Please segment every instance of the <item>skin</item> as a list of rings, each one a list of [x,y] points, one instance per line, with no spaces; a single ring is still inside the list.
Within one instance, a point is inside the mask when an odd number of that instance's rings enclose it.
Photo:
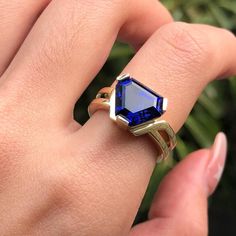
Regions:
[[[111,122],[106,112],[99,111],[82,127],[73,120],[73,108],[76,101],[104,64],[116,38],[131,44],[138,52],[124,70],[146,85],[169,99],[168,110],[163,117],[177,132],[183,124],[204,87],[214,79],[236,74],[236,41],[234,35],[225,30],[203,25],[194,25],[182,23],[173,23],[170,15],[162,5],[155,0],[144,1],[140,0],[104,0],[94,1],[74,0],[70,1],[22,0],[20,5],[18,0],[6,1],[0,0],[0,32],[5,32],[0,39],[0,189],[0,235],[7,235],[156,235],[207,235],[207,196],[215,189],[216,184],[205,190],[208,183],[203,171],[209,160],[211,149],[201,150],[191,154],[174,169],[165,179],[155,198],[150,213],[150,221],[130,229],[155,165],[156,148],[146,137],[136,138],[128,134]],[[188,200],[191,210],[180,207]]]

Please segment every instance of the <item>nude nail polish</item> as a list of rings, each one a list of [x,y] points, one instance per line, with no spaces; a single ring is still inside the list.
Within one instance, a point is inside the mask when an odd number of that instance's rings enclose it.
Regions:
[[[219,133],[218,133],[216,137],[210,153],[210,158],[207,167],[207,172],[208,192],[210,196],[215,190],[221,178],[224,169],[226,157],[227,155],[227,139],[225,134],[221,132]]]

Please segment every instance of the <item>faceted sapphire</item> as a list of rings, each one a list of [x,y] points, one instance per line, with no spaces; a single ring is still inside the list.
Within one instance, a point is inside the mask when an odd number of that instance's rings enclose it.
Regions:
[[[129,77],[119,81],[116,86],[116,95],[115,114],[123,117],[129,122],[129,126],[134,126],[151,120],[159,117],[164,113],[163,108],[163,98],[134,79]]]

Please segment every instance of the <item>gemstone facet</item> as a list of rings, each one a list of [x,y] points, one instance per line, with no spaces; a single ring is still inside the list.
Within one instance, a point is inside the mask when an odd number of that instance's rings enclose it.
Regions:
[[[162,97],[143,85],[139,82],[132,78],[128,77],[118,81],[116,87],[115,111],[115,115],[119,115],[126,119],[130,126],[135,126],[146,122],[159,117],[164,113],[163,106],[163,97]]]

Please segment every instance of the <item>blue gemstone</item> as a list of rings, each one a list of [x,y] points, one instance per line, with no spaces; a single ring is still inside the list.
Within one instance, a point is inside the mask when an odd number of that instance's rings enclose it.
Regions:
[[[164,113],[163,108],[163,98],[134,79],[129,77],[122,80],[118,81],[116,88],[116,95],[115,114],[123,117],[129,122],[129,126],[134,126],[151,120],[159,117]]]

